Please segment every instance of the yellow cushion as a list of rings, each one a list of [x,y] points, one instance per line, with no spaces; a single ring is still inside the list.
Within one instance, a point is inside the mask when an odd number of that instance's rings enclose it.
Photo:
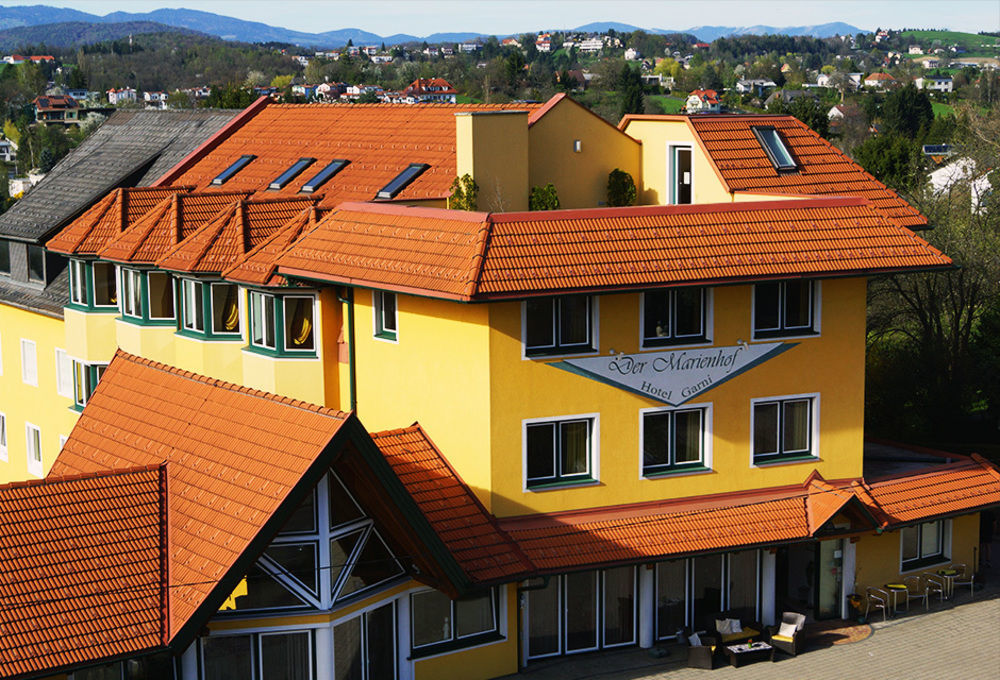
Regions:
[[[958,574],[958,571],[954,569],[939,569],[937,573],[941,575],[948,576],[953,576]]]
[[[741,633],[722,634],[722,642],[725,643],[741,640],[749,639],[755,637],[759,637],[760,633],[756,630],[748,627],[743,629]]]
[[[902,590],[907,589],[906,585],[905,584],[897,583],[890,583],[885,585],[887,586],[885,587],[892,589],[897,589]]]
[[[747,627],[743,629],[743,633],[745,634],[749,634],[751,636],[756,637],[760,635],[759,631],[756,630],[752,628]]]
[[[776,640],[790,643],[794,642],[794,638],[777,634],[771,636],[771,640]]]
[[[716,649],[716,647],[717,646],[713,645],[711,647],[710,645],[710,650],[714,653]]]

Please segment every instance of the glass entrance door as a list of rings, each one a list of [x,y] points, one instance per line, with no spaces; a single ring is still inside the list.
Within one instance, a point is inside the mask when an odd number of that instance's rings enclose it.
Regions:
[[[817,600],[815,614],[817,619],[838,618],[841,614],[842,578],[842,539],[830,540],[820,541],[818,547]]]

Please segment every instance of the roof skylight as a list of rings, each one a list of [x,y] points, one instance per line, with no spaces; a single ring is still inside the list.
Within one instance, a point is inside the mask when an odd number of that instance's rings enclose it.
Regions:
[[[778,132],[773,126],[756,126],[751,128],[775,169],[779,171],[795,170],[798,166]]]
[[[211,181],[211,185],[222,185],[230,179],[252,161],[257,157],[254,155],[243,155]]]
[[[334,159],[303,185],[300,192],[309,193],[314,192],[323,184],[345,167],[350,162],[345,159]]]
[[[389,199],[393,198],[428,168],[431,167],[427,164],[421,163],[412,163],[382,189],[377,194],[376,198],[381,199]]]
[[[302,157],[269,184],[268,190],[280,190],[310,165],[315,162],[315,158]]]

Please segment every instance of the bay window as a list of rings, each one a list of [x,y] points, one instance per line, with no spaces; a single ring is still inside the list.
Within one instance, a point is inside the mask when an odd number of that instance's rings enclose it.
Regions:
[[[314,319],[315,298],[311,295],[282,295],[250,290],[249,299],[250,347],[270,354],[315,356],[316,345]]]
[[[205,327],[204,311],[205,307],[204,298],[204,290],[205,284],[199,281],[190,279],[181,279],[182,301],[182,327],[186,330],[200,333],[204,333]]]

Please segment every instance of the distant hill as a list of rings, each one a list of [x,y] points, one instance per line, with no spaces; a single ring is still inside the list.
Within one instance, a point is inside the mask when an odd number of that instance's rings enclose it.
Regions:
[[[162,33],[204,35],[197,32],[153,22],[143,21],[108,24],[98,24],[73,21],[66,22],[9,28],[0,31],[0,51],[9,52],[25,46],[44,44],[49,47],[64,48],[126,38],[131,35]]]
[[[437,33],[424,37],[405,34],[382,36],[356,28],[346,28],[317,33],[308,33],[191,9],[159,9],[144,13],[116,12],[103,16],[62,8],[36,5],[32,6],[0,7],[0,28],[11,28],[70,22],[81,22],[110,25],[152,22],[199,32],[229,40],[254,43],[276,42],[294,44],[311,48],[330,48],[344,46],[350,39],[356,45],[385,43],[387,46],[412,42],[459,42],[488,37],[483,34],[468,32]],[[811,26],[782,27],[764,26],[737,27],[703,26],[684,30],[672,29],[644,28],[620,22],[594,22],[568,30],[579,32],[605,32],[610,28],[624,33],[639,30],[661,34],[683,33],[696,35],[698,39],[708,42],[723,36],[757,34],[807,35],[817,37],[860,33],[859,28],[840,22]]]

